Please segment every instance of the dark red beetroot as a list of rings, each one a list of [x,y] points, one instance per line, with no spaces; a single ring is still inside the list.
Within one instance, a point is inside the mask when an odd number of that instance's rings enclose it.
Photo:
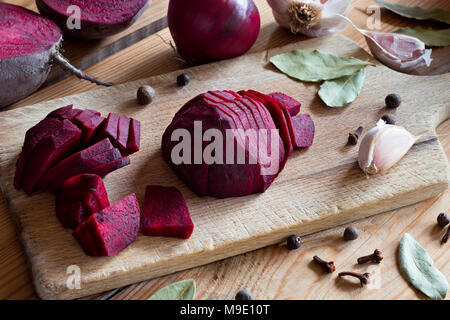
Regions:
[[[102,178],[106,176],[108,174],[112,172],[130,164],[130,159],[127,157],[122,157],[118,159],[96,167],[89,170],[90,173],[96,174],[102,177]]]
[[[126,153],[128,154],[132,154],[140,150],[140,130],[141,126],[139,121],[135,119],[131,118],[130,125],[129,134],[126,149]]]
[[[29,95],[40,87],[47,77],[53,62],[58,63],[64,68],[81,78],[103,85],[112,85],[85,74],[71,65],[58,51],[62,38],[62,33],[58,26],[51,21],[42,17],[35,13],[22,7],[0,2],[0,21],[5,22],[0,24],[0,108],[13,103]]]
[[[80,144],[81,131],[68,120],[63,120],[60,126],[53,134],[46,137],[39,141],[30,154],[29,159],[23,173],[23,188],[26,193],[31,194],[36,189],[38,181],[47,169],[74,151]]]
[[[59,108],[49,113],[46,118],[53,118],[57,119],[62,120],[66,119],[70,121],[73,121],[76,116],[82,112],[82,110],[78,109],[73,109],[73,105],[67,105],[67,106]]]
[[[308,114],[302,114],[291,118],[296,138],[296,148],[304,147],[308,147],[312,145],[314,139],[315,129],[314,122]]]
[[[297,115],[300,112],[301,106],[300,102],[287,95],[280,92],[274,92],[267,95],[274,99],[278,101],[280,104],[284,105],[287,110],[288,110],[290,115],[293,116]]]
[[[191,1],[181,0],[170,0],[168,12],[168,25],[178,51],[184,58],[192,62],[203,62],[231,58],[241,55],[249,50],[256,40],[260,29],[260,17],[253,0],[195,0]]]
[[[67,0],[36,0],[37,7],[42,15],[52,20],[61,27],[65,34],[81,38],[92,39],[97,39],[106,37],[122,31],[132,25],[148,6],[150,2],[149,0],[79,0],[75,1]],[[81,19],[80,29],[75,28],[71,29],[67,28],[67,23],[74,12],[68,9],[72,5],[76,5],[80,9]]]
[[[145,195],[144,210],[141,220],[141,226],[143,234],[149,236],[160,236],[175,237],[187,239],[191,236],[194,226],[190,216],[189,211],[183,196],[179,190],[174,187],[152,186],[147,186]]]
[[[140,209],[135,194],[131,194],[118,202],[92,215],[78,226],[73,235],[83,249],[86,254],[93,256],[111,256],[118,253],[127,247],[136,240],[139,228],[140,220]]]
[[[98,212],[103,209],[109,206],[109,202],[105,187],[102,180],[99,176],[92,174],[82,174],[73,177],[66,180],[56,198],[56,213],[58,218],[64,227],[75,229],[76,227],[94,213]]]
[[[14,185],[16,189],[20,189],[22,187],[23,173],[28,161],[29,157],[31,153],[35,147],[42,139],[51,135],[60,127],[61,122],[55,119],[48,119],[46,118],[33,127],[29,129],[26,133],[23,148],[22,146],[22,151],[17,161],[16,166],[16,170],[14,178]]]
[[[78,114],[73,118],[73,122],[82,130],[82,144],[87,145],[91,140],[94,135],[99,129],[105,120],[100,114],[100,113],[93,110],[85,109]]]

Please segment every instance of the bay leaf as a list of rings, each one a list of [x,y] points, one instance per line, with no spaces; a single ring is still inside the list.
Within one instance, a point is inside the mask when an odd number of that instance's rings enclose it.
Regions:
[[[381,0],[375,0],[375,2],[389,10],[399,15],[409,18],[413,18],[419,20],[426,20],[430,19],[446,23],[446,24],[450,24],[450,12],[439,8],[426,9],[419,7],[412,7],[388,2]]]
[[[352,75],[343,77],[336,79],[324,81],[320,87],[318,94],[322,100],[327,106],[332,107],[341,107],[348,103],[354,101],[361,91],[363,84],[365,76],[365,69],[362,70]]]
[[[300,50],[294,50],[271,57],[270,62],[276,66],[282,72],[292,77],[303,81],[314,82],[325,80],[336,79],[345,76],[351,75],[356,73],[371,63],[351,57],[342,57],[330,54],[317,50],[312,51]]]
[[[422,41],[428,46],[445,46],[450,45],[450,29],[437,30],[421,28],[422,27],[410,28],[404,27],[406,28],[401,28],[393,32],[406,35],[414,37]]]
[[[147,300],[192,300],[195,295],[195,281],[192,279],[183,280],[178,282],[173,283],[159,290]]]
[[[405,233],[400,242],[398,253],[398,262],[400,270],[403,276],[416,288],[432,299],[445,299],[448,289],[448,282],[444,275],[438,270],[434,266],[433,260],[414,238],[407,233]]]

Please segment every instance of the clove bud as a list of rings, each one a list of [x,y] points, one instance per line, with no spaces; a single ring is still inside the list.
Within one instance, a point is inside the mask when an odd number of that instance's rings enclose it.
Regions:
[[[363,127],[360,126],[355,132],[351,133],[349,133],[348,142],[348,144],[352,145],[356,145],[358,142],[359,137],[361,134],[363,130]]]
[[[384,120],[379,120],[376,126],[368,131],[362,140],[359,148],[358,161],[360,167],[366,174],[375,174],[383,172],[387,170],[397,163],[409,150],[418,139],[404,128],[399,126],[386,124]]]

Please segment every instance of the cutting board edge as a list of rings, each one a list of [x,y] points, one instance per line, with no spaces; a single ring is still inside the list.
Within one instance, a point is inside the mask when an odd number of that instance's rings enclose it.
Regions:
[[[27,255],[32,272],[33,285],[39,297],[45,300],[57,300],[76,299],[99,293],[178,272],[256,250],[282,242],[290,234],[294,233],[307,235],[337,227],[355,221],[402,208],[434,197],[439,195],[450,187],[450,177],[448,173],[445,178],[435,184],[428,186],[424,189],[416,189],[401,195],[380,201],[371,209],[364,209],[364,205],[347,211],[343,211],[331,214],[324,218],[312,220],[306,225],[300,224],[259,235],[252,238],[252,245],[248,247],[249,239],[241,239],[212,250],[204,250],[193,255],[177,256],[171,259],[156,263],[156,271],[149,271],[147,266],[143,266],[123,274],[107,276],[108,282],[104,282],[105,279],[99,279],[88,283],[87,289],[71,290],[65,288],[65,283],[55,283],[46,279],[46,274],[39,271],[39,267],[35,261],[38,258],[33,255]],[[22,243],[28,252],[26,241],[19,235]],[[333,222],[339,217],[339,225]],[[238,251],[233,248],[243,248]],[[370,207],[372,204],[364,204]],[[211,251],[215,253],[212,257]]]

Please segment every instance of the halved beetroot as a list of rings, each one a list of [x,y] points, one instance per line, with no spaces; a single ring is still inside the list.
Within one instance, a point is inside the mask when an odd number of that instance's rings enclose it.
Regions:
[[[73,177],[66,180],[56,198],[56,211],[58,219],[59,219],[64,227],[75,229],[79,224],[85,220],[91,215],[109,206],[109,202],[105,187],[102,180],[99,176],[92,174],[82,174]]]
[[[127,155],[132,154],[140,150],[140,131],[141,125],[139,121],[135,119],[131,118],[130,123],[129,134],[126,149],[126,153]]]
[[[23,174],[23,188],[26,193],[30,194],[35,190],[39,180],[46,170],[75,150],[80,145],[81,131],[68,120],[63,120],[60,127],[51,135],[40,140],[31,153]]]
[[[44,119],[37,124],[26,132],[25,138],[21,153],[16,163],[16,170],[14,178],[14,185],[16,189],[20,189],[22,187],[23,179],[23,172],[27,164],[30,155],[36,146],[42,139],[51,135],[61,126],[61,122],[55,119]]]
[[[140,209],[134,192],[111,206],[104,209],[92,215],[78,226],[73,232],[73,236],[79,243],[86,254],[93,256],[111,256],[120,252],[136,240],[139,228],[140,220]]]
[[[283,93],[279,92],[274,92],[267,95],[281,103],[280,104],[285,106],[291,116],[293,116],[297,115],[300,111],[301,107],[301,103],[289,96]]]
[[[149,236],[158,236],[175,237],[184,239],[188,239],[192,234],[194,226],[186,203],[184,197],[178,189],[174,187],[152,186],[147,186],[145,195],[144,210],[141,220],[141,225],[143,234]]]
[[[55,193],[61,187],[65,180],[86,170],[89,164],[89,159],[91,159],[98,155],[115,149],[107,137],[101,141],[95,144],[64,159],[45,173],[39,181],[39,187],[43,190],[50,190]]]
[[[81,140],[83,145],[87,145],[98,130],[101,126],[105,120],[100,114],[99,112],[90,109],[86,109],[77,114],[73,119],[73,123],[77,125],[82,131],[82,136]]]
[[[296,148],[304,147],[308,147],[312,145],[314,140],[315,130],[314,122],[308,114],[302,114],[291,118],[296,138]]]
[[[49,113],[46,118],[54,118],[59,120],[63,120],[66,119],[70,121],[74,121],[73,120],[76,116],[82,112],[82,110],[78,109],[73,109],[73,105],[67,105],[69,106],[62,107],[55,110]]]

